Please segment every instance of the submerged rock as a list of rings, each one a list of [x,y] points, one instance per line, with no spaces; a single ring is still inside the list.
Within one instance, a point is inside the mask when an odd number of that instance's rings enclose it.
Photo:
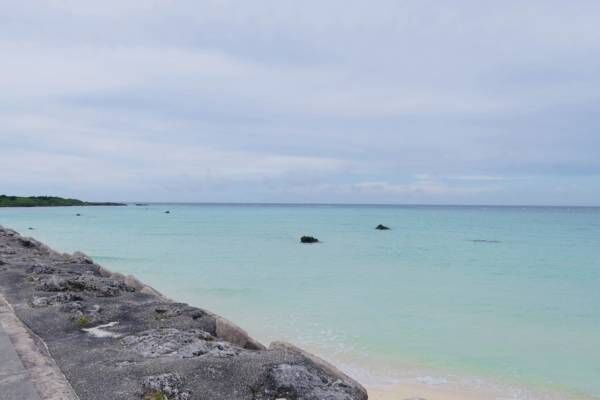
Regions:
[[[311,244],[312,243],[319,243],[319,240],[316,238],[312,236],[302,236],[300,240],[301,243]]]
[[[392,229],[384,225],[380,224],[378,225],[377,225],[375,229],[378,230],[389,230]]]

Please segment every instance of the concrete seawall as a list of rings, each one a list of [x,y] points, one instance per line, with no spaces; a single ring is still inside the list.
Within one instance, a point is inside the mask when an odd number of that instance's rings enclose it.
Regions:
[[[0,227],[0,292],[10,305],[11,313],[21,321],[24,329],[41,354],[45,351],[49,366],[56,375],[49,380],[59,382],[64,375],[62,388],[46,388],[39,382],[36,387],[44,399],[161,399],[175,400],[198,399],[232,400],[239,399],[273,400],[277,399],[300,400],[367,400],[367,393],[362,386],[326,362],[289,344],[275,343],[267,348],[250,337],[243,329],[211,312],[167,299],[154,289],[136,279],[106,270],[81,253],[70,255],[61,254],[30,238],[26,238],[11,230]],[[62,397],[43,397],[52,391],[62,391]]]

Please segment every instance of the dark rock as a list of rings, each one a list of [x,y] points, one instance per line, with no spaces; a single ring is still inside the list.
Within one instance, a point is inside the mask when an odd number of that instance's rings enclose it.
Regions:
[[[170,214],[170,211],[168,210],[163,213],[167,214]]]
[[[76,213],[76,216],[81,216],[81,214],[80,213]]]
[[[28,230],[34,230],[34,228],[32,227],[28,227]]]
[[[30,248],[36,247],[36,243],[32,240],[28,238],[19,238],[18,240],[19,242],[23,247]]]
[[[309,244],[314,243],[319,243],[319,241],[317,238],[310,236],[302,236],[300,240],[301,243]]]
[[[392,229],[384,225],[380,224],[378,225],[377,225],[375,229],[378,230],[389,230]]]
[[[202,318],[206,316],[207,314],[207,313],[201,310],[197,310],[193,312],[192,312],[190,316],[193,318],[191,319],[197,320]]]

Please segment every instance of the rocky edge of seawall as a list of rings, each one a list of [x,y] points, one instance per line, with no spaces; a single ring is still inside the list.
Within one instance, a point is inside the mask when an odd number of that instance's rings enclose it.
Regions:
[[[30,330],[42,340],[81,400],[122,399],[166,400],[247,400],[366,400],[368,395],[361,385],[326,362],[288,343],[274,342],[267,348],[250,337],[241,328],[206,310],[171,301],[136,279],[106,270],[81,253],[61,254],[37,241],[0,226],[0,291],[11,304],[16,314]]]

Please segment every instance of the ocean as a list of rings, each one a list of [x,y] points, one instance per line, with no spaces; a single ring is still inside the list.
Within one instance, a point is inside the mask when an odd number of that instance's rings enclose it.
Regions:
[[[338,365],[366,385],[386,385],[412,378],[432,386],[452,381],[467,385],[504,385],[512,398],[575,397],[600,398],[600,208],[447,206],[152,204],[144,206],[110,207],[0,208],[0,223],[67,253],[80,249],[106,268],[133,275],[174,299],[211,310],[234,321],[264,343],[283,339],[315,352]],[[317,237],[322,243],[306,245],[298,243],[303,234]],[[392,230],[375,231],[376,224],[388,225]]]

